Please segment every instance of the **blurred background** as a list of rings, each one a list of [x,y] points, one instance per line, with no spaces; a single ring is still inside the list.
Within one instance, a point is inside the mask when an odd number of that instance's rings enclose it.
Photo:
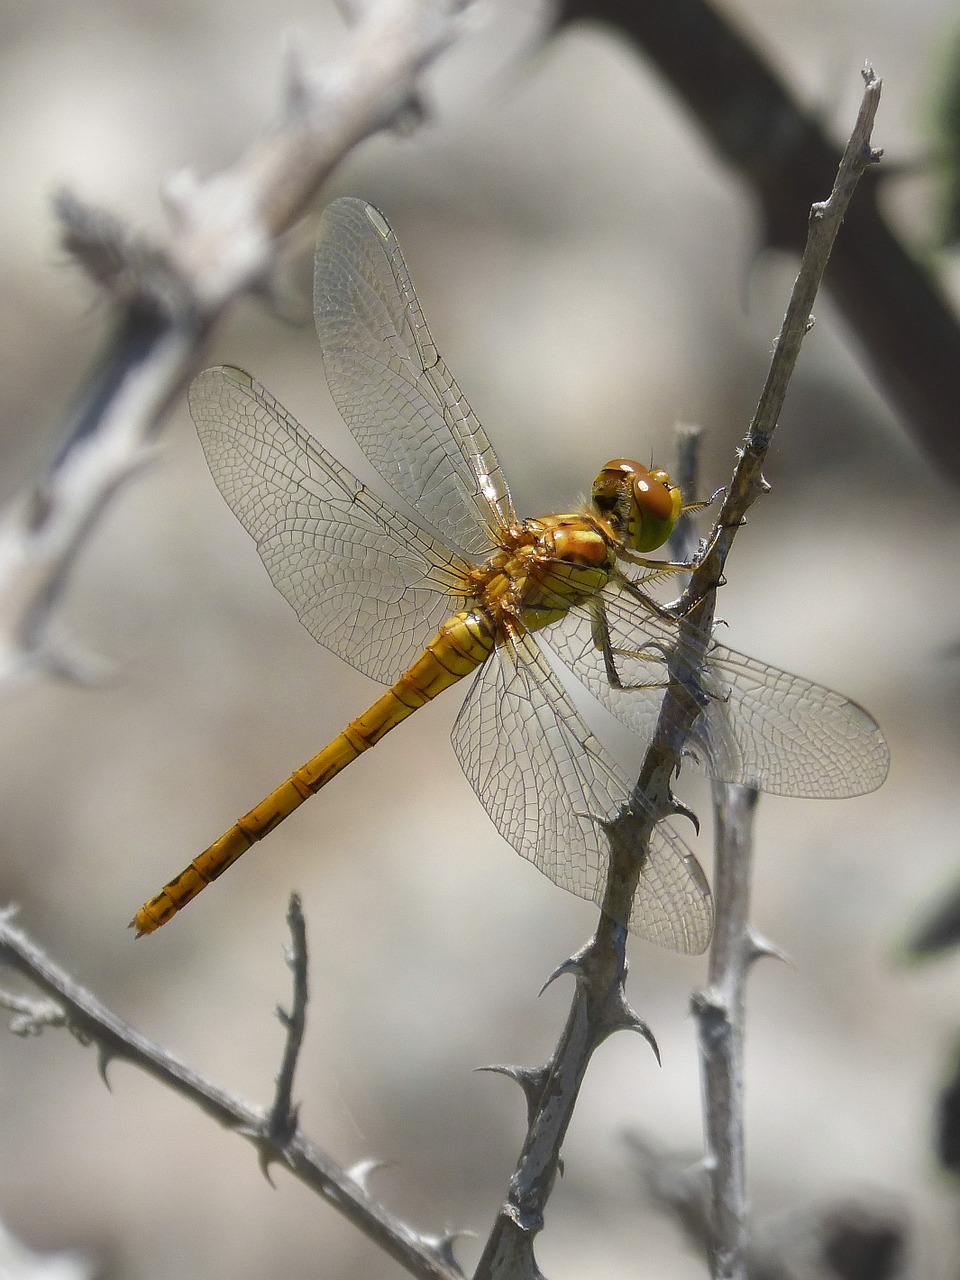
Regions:
[[[23,925],[113,1009],[213,1079],[258,1103],[270,1100],[283,1040],[273,1007],[289,1000],[284,911],[292,887],[303,893],[311,952],[310,1024],[295,1091],[306,1131],[338,1160],[389,1159],[371,1189],[421,1230],[489,1229],[518,1154],[525,1122],[518,1089],[473,1067],[490,1062],[542,1063],[556,1041],[572,993],[562,981],[537,998],[544,977],[592,932],[595,908],[561,893],[500,841],[460,773],[447,738],[460,698],[442,697],[301,811],[164,931],[135,945],[125,923],[142,901],[374,699],[378,688],[315,645],[271,586],[254,548],[215,490],[183,402],[174,409],[154,466],[114,502],[77,567],[60,625],[70,639],[113,665],[102,689],[39,683],[0,708],[0,898],[21,903]],[[879,793],[842,804],[765,798],[760,807],[753,921],[792,961],[762,964],[751,978],[747,1057],[748,1176],[753,1211],[775,1219],[852,1194],[912,1222],[912,1271],[955,1276],[957,1195],[933,1160],[933,1113],[960,1027],[960,959],[907,967],[901,942],[960,868],[957,564],[960,546],[958,496],[921,454],[861,367],[855,343],[823,296],[766,473],[773,487],[738,540],[718,608],[729,644],[847,692],[872,710],[889,736],[893,769]],[[496,444],[522,514],[569,508],[608,456],[671,459],[676,422],[704,424],[703,491],[723,485],[756,402],[797,259],[763,253],[753,203],[649,66],[605,30],[578,26],[543,44],[544,6],[503,1],[428,76],[431,119],[409,139],[382,136],[357,150],[324,195],[359,194],[382,208],[396,229],[438,345]],[[108,312],[59,249],[49,196],[62,185],[152,231],[164,228],[158,186],[184,164],[206,174],[225,163],[276,114],[283,30],[295,27],[318,62],[343,31],[333,4],[291,0],[36,0],[30,5],[0,2],[0,498],[9,499],[56,450],[65,413],[107,333]],[[34,1251],[78,1251],[104,1277],[392,1277],[400,1271],[332,1210],[276,1170],[271,1190],[248,1148],[134,1070],[117,1063],[104,1090],[91,1050],[51,1031],[35,1041],[0,1037],[0,1220]],[[660,1041],[663,1068],[639,1039],[616,1036],[593,1059],[537,1254],[551,1280],[703,1274],[674,1227],[645,1204],[624,1134],[694,1158],[702,1151],[697,1055],[688,994],[705,980],[706,964],[632,941],[629,995]],[[875,138],[892,170],[883,205],[902,238],[957,292],[955,260],[938,251],[934,110],[960,18],[946,0],[723,0],[801,99],[843,140],[857,112],[865,58],[886,81]],[[222,326],[209,359],[244,365],[349,466],[363,465],[327,394],[314,333],[247,301]],[[679,790],[705,821],[697,849],[710,870],[709,801],[705,785],[685,775]],[[597,711],[594,723],[629,768],[637,752]]]

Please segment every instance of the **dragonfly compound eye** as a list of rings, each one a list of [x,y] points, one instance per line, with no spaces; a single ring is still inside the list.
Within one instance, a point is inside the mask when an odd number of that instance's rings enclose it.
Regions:
[[[668,473],[663,470],[648,470],[639,466],[632,478],[633,518],[630,525],[630,543],[635,551],[644,552],[655,550],[664,544],[672,532],[682,508],[682,497],[678,488],[672,484]]]
[[[652,551],[662,546],[671,533],[682,506],[679,490],[671,483],[669,473],[662,469],[652,470],[633,460],[620,458],[608,462],[597,475],[592,492],[594,505],[613,525],[625,544],[637,552]]]

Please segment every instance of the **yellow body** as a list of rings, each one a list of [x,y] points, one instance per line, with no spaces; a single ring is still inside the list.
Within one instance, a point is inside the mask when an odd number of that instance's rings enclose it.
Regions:
[[[571,607],[603,589],[615,559],[614,540],[605,521],[590,513],[549,516],[525,522],[504,532],[500,548],[463,583],[463,594],[474,601],[474,608],[451,615],[420,656],[370,708],[194,860],[138,911],[131,924],[140,936],[157,930],[255,843],[269,833],[305,801],[408,716],[480,666],[513,631],[535,631],[559,619]]]

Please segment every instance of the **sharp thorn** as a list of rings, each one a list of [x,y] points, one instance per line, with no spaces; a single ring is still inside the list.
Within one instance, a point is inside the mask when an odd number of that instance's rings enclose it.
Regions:
[[[772,942],[753,930],[748,928],[746,936],[746,964],[751,965],[761,958],[773,958],[788,964],[792,962],[787,952]]]
[[[535,1068],[528,1068],[511,1065],[492,1064],[479,1067],[478,1071],[504,1075],[519,1085],[523,1092],[527,1108],[528,1122],[532,1117],[539,1103],[550,1074],[550,1065]]]
[[[374,1173],[386,1168],[394,1167],[395,1162],[385,1160],[377,1158],[369,1158],[356,1163],[347,1170],[347,1174],[366,1194],[370,1194],[369,1187],[369,1180]]]
[[[538,996],[542,996],[549,986],[560,977],[571,973],[579,981],[584,975],[582,955],[578,953],[563,961],[547,978],[539,991]]]
[[[110,1052],[102,1043],[98,1043],[97,1050],[97,1060],[98,1072],[104,1084],[111,1093],[112,1087],[107,1074],[108,1068],[115,1055]]]
[[[697,835],[700,836],[700,822],[698,816],[688,807],[671,794],[670,800],[671,800],[672,811],[675,815],[686,817],[692,824]]]
[[[270,1164],[278,1162],[279,1158],[274,1150],[265,1145],[261,1144],[258,1150],[258,1164],[261,1172],[265,1179],[273,1190],[276,1190],[276,1185],[273,1180],[270,1171]]]
[[[605,1009],[599,1038],[604,1039],[619,1031],[630,1031],[640,1034],[647,1042],[653,1051],[659,1065],[662,1065],[658,1044],[649,1026],[628,1003],[621,987]]]
[[[421,1241],[430,1249],[449,1267],[453,1269],[460,1275],[465,1275],[455,1255],[453,1246],[460,1239],[477,1238],[477,1233],[468,1229],[459,1229],[447,1232],[438,1237],[420,1236]]]

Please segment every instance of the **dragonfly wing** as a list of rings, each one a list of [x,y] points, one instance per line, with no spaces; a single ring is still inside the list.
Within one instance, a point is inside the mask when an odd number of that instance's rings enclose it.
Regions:
[[[712,642],[700,670],[705,704],[687,743],[702,768],[717,780],[750,784],[771,793],[808,798],[838,798],[863,794],[878,787],[887,773],[889,754],[878,726],[862,707],[839,693]],[[594,615],[587,610],[574,611],[545,633],[549,642],[605,706],[646,741],[652,735],[663,700],[663,686],[667,680],[666,653],[679,642],[677,628],[651,611],[614,582],[604,590],[601,604],[622,684],[635,688],[617,689],[608,680]],[[690,664],[698,665],[691,650]]]
[[[516,521],[511,499],[494,450],[432,341],[397,241],[383,215],[360,199],[342,198],[331,203],[322,214],[315,264],[314,310],[328,384],[339,411],[369,460],[396,492],[423,514],[444,540],[472,555],[485,553],[502,528]]]
[[[878,725],[863,707],[834,690],[770,666],[715,642],[708,651],[705,688],[710,696],[697,724],[696,749],[710,775],[724,781],[746,782],[770,793],[809,798],[844,798],[864,794],[881,786],[889,768],[889,751]]]
[[[207,369],[194,380],[189,391],[190,407],[211,473],[225,499],[253,539],[275,585],[294,608],[305,627],[320,642],[371,677],[388,683],[415,658],[445,617],[469,566],[376,497],[319,445],[253,378],[240,369],[222,367]]]
[[[599,746],[529,635],[524,635],[498,649],[479,672],[453,729],[453,744],[464,772],[503,838],[561,887],[598,904],[602,899],[609,848],[600,821],[614,818],[629,797],[631,786],[604,758]],[[710,893],[698,861],[668,825],[660,823],[652,833],[648,858],[634,902],[628,927],[639,936],[674,950],[695,955],[706,949],[713,928]]]

